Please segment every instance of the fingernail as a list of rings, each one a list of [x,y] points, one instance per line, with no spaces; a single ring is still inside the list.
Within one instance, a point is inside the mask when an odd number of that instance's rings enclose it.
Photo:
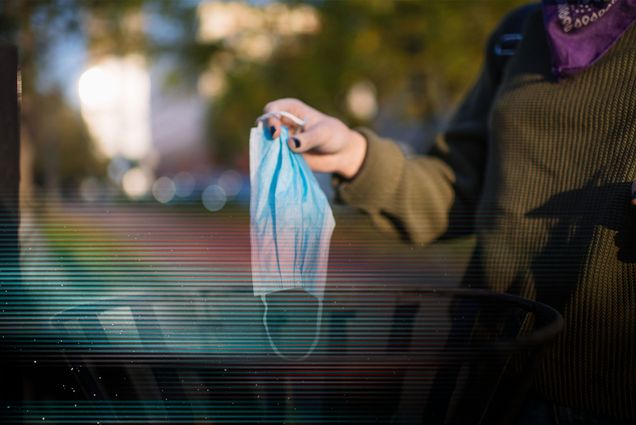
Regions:
[[[270,135],[273,137],[276,130],[276,127],[275,126],[271,126],[269,127]]]
[[[296,149],[300,148],[300,142],[298,138],[294,137],[292,137],[292,140]]]

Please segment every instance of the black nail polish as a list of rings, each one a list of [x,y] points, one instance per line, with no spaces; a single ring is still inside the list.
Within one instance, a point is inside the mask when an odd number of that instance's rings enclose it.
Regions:
[[[295,147],[296,149],[300,148],[300,142],[298,138],[294,137],[292,139]]]
[[[270,126],[269,128],[271,137],[273,137],[276,130],[277,129],[273,126]]]

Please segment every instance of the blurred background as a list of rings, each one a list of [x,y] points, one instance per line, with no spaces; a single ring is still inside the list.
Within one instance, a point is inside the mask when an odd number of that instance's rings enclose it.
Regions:
[[[167,204],[199,200],[208,187],[211,210],[222,209],[224,203],[245,201],[248,132],[267,101],[293,95],[351,125],[366,125],[412,145],[415,150],[424,150],[460,97],[472,83],[481,64],[484,40],[503,14],[522,0],[463,1],[459,0],[412,1],[406,0],[287,1],[103,0],[1,0],[0,5],[0,37],[19,45],[22,82],[22,196],[26,203],[38,196],[79,198],[88,202],[115,197]]]
[[[54,369],[64,362],[59,350],[82,347],[98,352],[114,348],[135,353],[144,347],[156,355],[168,353],[240,356],[272,353],[262,333],[260,302],[252,296],[249,249],[249,130],[267,102],[280,97],[296,97],[352,126],[367,126],[398,141],[406,152],[425,152],[475,78],[481,66],[485,41],[500,18],[523,0],[317,0],[311,1],[123,0],[0,0],[0,41],[18,46],[21,83],[20,124],[20,273],[5,282],[2,340],[11,341],[28,361],[17,398],[34,401],[18,412],[28,420],[51,418],[55,408],[62,423],[73,407],[40,400],[77,400],[81,382],[74,367],[63,368],[72,378]],[[397,344],[400,351],[440,345],[445,331],[438,317],[445,304],[431,313],[391,289],[413,286],[456,286],[472,248],[472,240],[446,241],[427,248],[388,241],[358,212],[335,204],[336,228],[332,243],[324,330],[318,352],[363,355]],[[400,411],[411,422],[433,373],[430,365],[409,372],[407,359],[384,369],[362,369],[344,377],[350,395],[358,392],[358,405],[380,407],[365,411],[382,423]],[[168,393],[181,385],[190,399],[222,379],[256,387],[269,379],[239,381],[221,365],[217,375],[192,371],[155,374],[152,386],[144,374],[136,388],[153,388],[136,399],[169,401]],[[302,404],[279,406],[277,396],[287,400],[305,387],[295,387],[293,373],[279,392],[271,390],[268,397],[278,407],[271,421],[300,414]],[[85,396],[113,402],[123,390],[112,383]],[[57,387],[42,386],[40,366],[48,359]],[[104,418],[105,410],[100,406],[72,417],[79,422]],[[209,406],[190,415],[203,423],[213,409]],[[324,190],[332,197],[328,176],[318,176]],[[149,311],[161,321],[147,320]],[[364,424],[370,417],[357,415]]]

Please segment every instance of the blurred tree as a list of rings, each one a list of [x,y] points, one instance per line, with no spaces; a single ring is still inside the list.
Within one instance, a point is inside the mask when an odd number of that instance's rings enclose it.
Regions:
[[[38,73],[44,73],[45,53],[53,41],[70,33],[80,33],[85,37],[91,55],[144,53],[151,57],[170,57],[174,66],[167,83],[192,90],[203,85],[215,92],[209,101],[208,126],[211,150],[217,162],[232,162],[245,156],[249,129],[267,101],[284,96],[298,97],[326,112],[341,117],[351,125],[374,125],[374,114],[354,114],[347,103],[353,87],[367,88],[376,98],[380,113],[389,110],[400,119],[395,124],[436,121],[445,116],[472,82],[482,61],[483,47],[486,38],[504,13],[526,0],[469,1],[465,0],[348,0],[226,1],[121,0],[115,1],[87,0],[1,0],[0,5],[0,31],[16,40],[21,49],[24,105],[23,117],[26,137],[34,144],[39,169],[54,173],[63,166],[45,166],[45,162],[61,156],[57,145],[33,128],[43,120],[37,116],[42,95],[49,102],[64,100],[37,88]],[[229,35],[208,39],[201,37],[203,7],[221,4],[239,12],[234,18],[217,14],[212,29],[217,32],[232,23],[243,27],[244,37]],[[290,11],[313,10],[320,20],[317,31],[297,31],[301,16]],[[83,132],[77,129],[67,141],[66,152],[84,149],[78,145],[86,142]],[[147,21],[154,21],[155,31],[149,30]],[[53,124],[48,131],[56,132]]]
[[[39,155],[37,158],[38,162],[35,171],[35,182],[40,186],[46,188],[49,193],[57,191],[76,187],[78,182],[88,176],[95,176],[100,177],[104,174],[105,162],[95,150],[94,144],[90,142],[90,136],[80,114],[66,103],[60,90],[55,88],[47,92],[38,95],[37,113],[30,116],[32,129],[30,133],[39,146],[51,146],[55,148],[48,149],[49,156]]]
[[[94,150],[90,138],[77,111],[73,111],[61,93],[59,87],[42,87],[41,77],[46,74],[47,54],[55,42],[74,34],[82,34],[96,50],[116,52],[144,49],[142,37],[130,37],[130,28],[135,26],[134,11],[139,11],[143,2],[139,0],[104,1],[92,0],[1,0],[0,5],[0,38],[14,43],[19,47],[22,90],[22,106],[21,110],[22,128],[23,161],[31,164],[23,169],[22,184],[39,183],[51,194],[58,194],[62,183],[73,184],[88,175],[101,175],[105,166]],[[23,195],[31,193],[31,188],[23,186]]]
[[[263,62],[244,60],[218,43],[212,55],[233,55],[230,61],[235,65],[227,76],[227,87],[223,94],[211,103],[209,127],[217,155],[224,159],[229,159],[245,151],[248,130],[266,102],[275,98],[290,96],[297,97],[326,112],[343,118],[353,125],[372,124],[372,120],[356,118],[347,107],[346,95],[356,82],[368,82],[374,87],[380,107],[391,105],[401,111],[400,115],[406,121],[426,120],[446,114],[472,82],[481,64],[485,40],[504,13],[516,6],[527,2],[521,0],[463,1],[375,0],[307,1],[318,10],[322,27],[318,33],[282,38],[269,60]],[[305,3],[300,1],[288,1],[293,6]]]

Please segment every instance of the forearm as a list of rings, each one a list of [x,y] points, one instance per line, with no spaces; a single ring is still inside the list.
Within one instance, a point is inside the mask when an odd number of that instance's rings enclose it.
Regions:
[[[428,243],[438,238],[447,231],[449,211],[454,201],[453,174],[448,164],[433,156],[421,156],[408,160],[395,143],[380,138],[368,130],[361,130],[368,142],[367,153],[361,168],[354,179],[339,181],[338,192],[340,199],[353,207],[361,209],[370,214],[373,221],[379,228],[414,243]]]

